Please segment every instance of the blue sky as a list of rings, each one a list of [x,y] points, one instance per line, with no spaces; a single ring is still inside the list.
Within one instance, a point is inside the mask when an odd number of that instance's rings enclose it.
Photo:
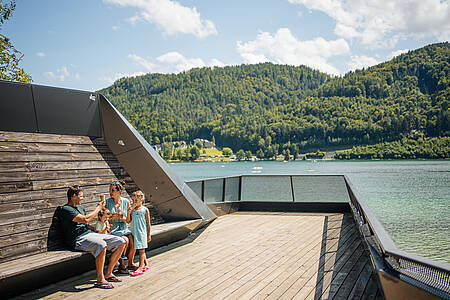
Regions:
[[[236,65],[269,61],[275,63],[294,65],[306,65],[330,74],[342,75],[351,70],[369,66],[388,60],[398,54],[430,44],[450,40],[450,0],[392,0],[388,1],[370,0],[229,0],[225,1],[209,0],[86,0],[69,1],[53,0],[27,1],[19,0],[12,18],[4,24],[1,30],[24,55],[21,66],[32,76],[34,83],[39,84],[93,91],[109,86],[120,77],[141,75],[147,73],[177,73],[194,67]]]

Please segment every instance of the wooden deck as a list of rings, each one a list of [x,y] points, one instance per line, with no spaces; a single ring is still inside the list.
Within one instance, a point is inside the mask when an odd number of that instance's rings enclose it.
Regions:
[[[90,272],[21,296],[25,299],[36,298],[61,299],[176,299],[383,299],[383,293],[379,290],[366,248],[350,215],[336,214],[253,213],[242,213],[221,216],[205,229],[192,235],[187,239],[150,252],[150,261],[151,269],[141,276],[134,278],[127,276],[111,290],[92,288],[96,273]]]

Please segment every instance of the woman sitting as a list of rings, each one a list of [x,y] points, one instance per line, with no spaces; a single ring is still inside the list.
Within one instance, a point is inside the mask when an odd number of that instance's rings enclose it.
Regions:
[[[125,240],[126,244],[123,254],[119,260],[120,263],[118,273],[121,274],[130,274],[124,262],[125,255],[128,247],[129,247],[128,256],[128,269],[134,270],[138,268],[133,264],[134,256],[135,256],[134,241],[133,237],[126,223],[127,212],[130,207],[130,204],[128,199],[121,197],[121,194],[125,186],[125,181],[114,181],[110,186],[109,190],[110,198],[106,199],[106,207],[112,214],[109,221],[111,225],[111,234],[122,237]]]

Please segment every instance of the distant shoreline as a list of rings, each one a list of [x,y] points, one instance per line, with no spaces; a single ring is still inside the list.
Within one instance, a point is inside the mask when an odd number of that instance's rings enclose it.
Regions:
[[[170,163],[212,163],[210,162],[217,163],[242,162],[247,162],[245,163],[252,162],[295,162],[299,161],[304,162],[335,161],[346,162],[356,161],[354,162],[363,161],[449,161],[450,158],[397,158],[375,159],[340,159],[329,158],[325,159],[298,159],[294,160],[292,159],[287,161],[280,159],[275,160],[275,159],[270,160],[270,159],[245,160],[234,160],[230,159],[226,160],[196,160],[192,161],[178,160],[168,160],[165,162]]]

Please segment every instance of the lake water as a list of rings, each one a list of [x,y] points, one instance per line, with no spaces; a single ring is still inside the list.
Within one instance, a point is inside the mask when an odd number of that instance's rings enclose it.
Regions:
[[[213,162],[189,163],[175,163],[169,164],[178,175],[187,181],[207,178],[249,174],[254,174],[256,166],[258,174],[283,174],[287,175],[308,174],[342,174],[347,176],[359,192],[364,200],[389,233],[399,249],[436,260],[450,263],[450,161],[429,161],[415,160],[411,161],[300,161],[281,162],[277,161],[241,162],[231,162],[227,163]]]

